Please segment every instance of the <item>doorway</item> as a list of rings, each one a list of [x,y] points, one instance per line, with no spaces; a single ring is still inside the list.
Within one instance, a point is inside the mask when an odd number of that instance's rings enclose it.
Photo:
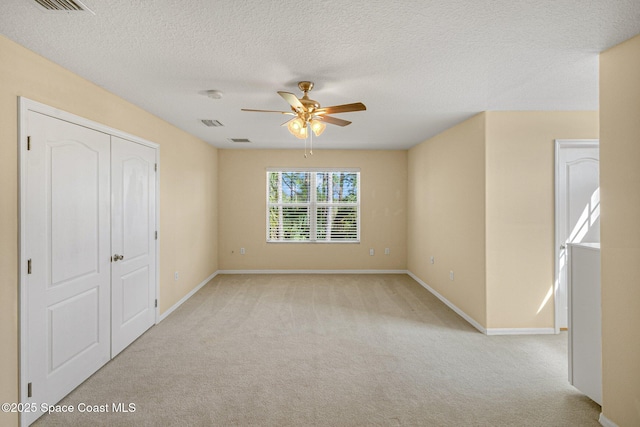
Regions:
[[[20,395],[22,404],[36,402],[37,411],[22,413],[21,423],[26,426],[42,415],[42,404],[53,405],[86,379],[156,322],[157,268],[157,179],[156,175],[157,145],[32,101],[20,99],[20,248],[21,260],[20,283]]]
[[[599,149],[599,140],[556,140],[555,217],[555,333],[566,330],[568,324],[567,309],[567,243],[600,243]]]

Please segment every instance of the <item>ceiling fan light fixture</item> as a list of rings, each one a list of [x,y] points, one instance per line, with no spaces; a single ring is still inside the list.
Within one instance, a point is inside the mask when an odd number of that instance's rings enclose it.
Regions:
[[[302,119],[298,117],[290,121],[287,126],[290,133],[300,139],[306,139],[308,133],[306,123]]]
[[[316,137],[320,136],[324,131],[326,127],[326,125],[320,121],[318,120],[311,120],[310,125],[312,130]]]
[[[299,98],[293,93],[282,91],[276,92],[290,105],[290,111],[261,110],[251,109],[242,109],[242,111],[276,113],[295,116],[293,119],[281,125],[286,126],[291,134],[300,139],[307,139],[308,137],[319,136],[324,132],[327,123],[343,127],[352,123],[346,120],[331,116],[331,114],[353,112],[366,110],[366,106],[360,102],[325,107],[321,108],[320,103],[309,98],[308,93],[314,86],[313,82],[307,81],[301,81],[298,85],[299,89],[303,92],[303,96]]]

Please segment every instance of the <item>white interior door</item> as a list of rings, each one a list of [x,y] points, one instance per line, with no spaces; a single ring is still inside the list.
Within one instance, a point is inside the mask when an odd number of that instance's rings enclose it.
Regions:
[[[36,412],[22,412],[21,425],[29,425],[41,415],[42,404],[55,404],[155,323],[156,281],[156,149],[153,144],[133,137],[129,140],[113,135],[128,136],[104,126],[32,101],[21,99],[20,197],[21,293],[20,322],[21,335],[20,402],[35,405]],[[124,255],[116,261],[114,254]]]
[[[600,243],[600,218],[599,171],[599,148],[598,141],[592,140],[585,141],[557,141],[556,162],[556,301],[556,330],[566,328],[568,324],[567,309],[567,243]]]
[[[55,404],[109,360],[110,352],[110,210],[110,135],[31,111],[28,115],[29,150],[24,152],[24,192],[27,196],[23,242],[28,265],[25,277],[26,299],[22,306],[26,313],[27,340],[26,345],[27,358],[26,375],[31,393],[28,402]],[[41,413],[25,413],[23,420],[27,425],[38,417]]]
[[[152,148],[116,137],[112,137],[111,148],[112,204],[112,251],[113,255],[112,268],[112,315],[111,320],[112,342],[112,358],[155,323],[156,278],[155,211],[155,174],[156,150]]]

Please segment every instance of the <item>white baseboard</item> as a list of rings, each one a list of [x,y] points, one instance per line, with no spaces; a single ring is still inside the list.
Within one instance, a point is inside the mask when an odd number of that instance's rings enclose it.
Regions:
[[[219,270],[217,274],[408,274],[407,270]]]
[[[219,274],[220,274],[218,270],[208,277],[187,294],[167,310],[161,314],[156,324],[162,321],[191,297],[211,280]]]
[[[555,329],[551,327],[552,328],[487,328],[486,333],[488,335],[534,335],[551,334],[555,334]]]
[[[486,329],[463,311],[457,307],[443,296],[436,291],[424,282],[411,272],[407,270],[407,274],[411,277],[422,286],[430,292],[446,305],[459,315],[465,320],[479,331],[485,334],[488,333]]]
[[[599,418],[599,422],[602,426],[607,427],[618,427],[617,424],[610,420],[601,412]]]

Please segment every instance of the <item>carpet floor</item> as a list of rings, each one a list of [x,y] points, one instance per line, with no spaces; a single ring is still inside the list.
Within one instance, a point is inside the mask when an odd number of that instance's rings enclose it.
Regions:
[[[167,318],[156,325],[59,403],[76,407],[75,413],[43,415],[34,426],[450,426],[598,426],[599,406],[570,385],[567,379],[567,334],[531,336],[486,336],[481,334],[407,275],[222,275],[215,278]],[[106,406],[110,412],[77,412],[84,405]],[[130,409],[133,403],[135,412],[113,412],[114,403]]]

